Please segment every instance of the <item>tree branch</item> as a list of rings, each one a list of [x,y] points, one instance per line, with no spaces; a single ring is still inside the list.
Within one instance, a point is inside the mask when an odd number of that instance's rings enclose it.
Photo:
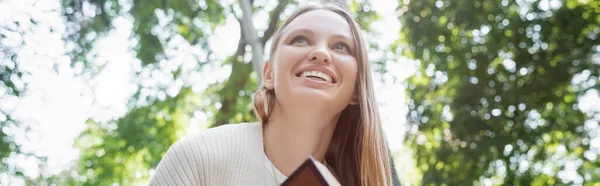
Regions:
[[[263,58],[263,46],[259,40],[256,30],[253,24],[252,17],[252,8],[250,0],[240,0],[240,6],[242,10],[243,15],[241,25],[242,23],[242,30],[245,35],[246,42],[251,45],[252,49],[252,59],[253,69],[257,74],[258,82],[262,82],[261,70]]]
[[[277,29],[279,18],[285,8],[289,3],[291,1],[287,0],[282,0],[275,8],[271,13],[270,16],[269,25],[267,29],[263,34],[263,37],[261,38],[261,42],[263,46],[265,45],[267,41],[271,38]]]
[[[231,94],[224,90],[238,90],[249,82],[250,73],[253,71],[257,72],[259,76],[258,82],[261,83],[260,68],[261,66],[256,65],[254,56],[257,56],[256,50],[261,52],[257,55],[262,58],[262,51],[265,43],[273,34],[276,30],[278,18],[287,4],[289,4],[289,0],[284,0],[280,2],[270,15],[270,22],[269,27],[261,39],[259,38],[254,29],[254,35],[251,30],[255,27],[252,26],[251,7],[246,3],[250,0],[240,0],[241,7],[244,12],[243,16],[236,15],[236,17],[240,26],[240,37],[235,54],[228,59],[232,65],[232,70],[229,78],[219,93],[221,98],[221,107],[216,115],[216,119],[214,127],[229,123],[235,111],[234,109],[235,105],[241,98],[236,94]],[[252,45],[253,53],[253,60],[252,64],[247,64],[240,60],[239,56],[243,57],[246,51],[245,49],[247,44],[251,44],[254,40],[254,45]],[[254,49],[258,46],[260,50]],[[248,37],[255,37],[253,39]]]
[[[246,36],[246,32],[245,34],[243,30],[240,30],[240,37],[238,43],[237,49],[235,53],[236,58],[238,56],[244,55],[245,51],[245,46],[247,43],[245,38]],[[237,19],[239,24],[240,24],[240,27],[242,27],[242,21],[241,19]]]
[[[244,84],[248,83],[248,78],[251,71],[245,70],[249,64],[243,63],[243,60],[238,60],[239,56],[243,56],[246,51],[245,50],[246,42],[244,30],[240,30],[240,36],[238,44],[237,49],[234,55],[227,58],[232,65],[232,69],[228,80],[226,81],[224,86],[218,94],[220,95],[221,99],[221,107],[217,113],[215,122],[214,127],[229,123],[231,116],[235,110],[234,111],[235,104],[238,100],[237,94],[232,95],[227,93],[231,91],[223,91],[226,90],[237,90],[244,86]],[[240,19],[237,19],[241,26],[242,23]]]

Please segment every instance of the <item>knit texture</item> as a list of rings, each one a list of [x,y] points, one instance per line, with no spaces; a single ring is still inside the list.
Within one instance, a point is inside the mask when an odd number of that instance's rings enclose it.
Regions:
[[[278,185],[275,181],[282,183],[287,177],[274,167],[265,155],[263,147],[262,127],[260,123],[246,123],[242,124],[233,124],[225,125],[205,130],[197,134],[183,138],[171,146],[159,164],[151,180],[149,185],[153,186],[172,185],[204,185],[208,186],[219,185]]]

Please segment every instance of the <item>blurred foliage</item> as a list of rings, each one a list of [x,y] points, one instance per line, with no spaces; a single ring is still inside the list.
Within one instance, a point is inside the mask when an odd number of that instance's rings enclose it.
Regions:
[[[600,32],[600,1],[556,1],[458,0],[427,0],[419,1],[401,0],[398,9],[403,27],[398,45],[409,44],[402,54],[420,60],[420,70],[410,80],[408,93],[410,98],[408,119],[413,125],[406,144],[415,150],[416,163],[423,176],[421,181],[422,185],[481,185],[485,182],[506,185],[590,185],[600,182],[600,161],[596,158],[599,152],[590,148],[590,140],[598,134],[594,131],[584,130],[584,124],[590,117],[578,110],[577,99],[589,89],[599,89],[600,83],[582,86],[571,83],[576,74],[585,73],[592,82],[598,82],[600,61],[594,55],[600,52],[598,36]],[[565,175],[568,167],[575,167],[577,176],[569,178]]]
[[[28,73],[21,69],[19,63],[20,57],[16,52],[26,44],[22,39],[7,39],[12,37],[31,33],[31,27],[22,26],[25,25],[36,24],[36,20],[30,17],[29,19],[21,20],[8,20],[4,22],[0,22],[0,97],[3,99],[14,99],[26,92],[26,82],[23,81],[23,75]],[[22,170],[9,168],[6,162],[9,156],[18,154],[30,156],[31,154],[22,151],[19,145],[15,141],[13,135],[9,131],[22,123],[10,116],[14,108],[4,105],[0,107],[0,172],[9,172],[18,176],[23,176]]]
[[[590,185],[600,182],[599,150],[590,148],[590,140],[597,136],[598,114],[594,116],[581,112],[577,107],[578,98],[589,90],[600,89],[599,68],[600,2],[573,0],[530,0],[526,1],[490,0],[424,0],[420,1],[400,0],[397,10],[402,27],[399,39],[390,49],[369,38],[376,32],[370,24],[383,18],[372,10],[368,1],[349,1],[349,9],[366,33],[370,49],[384,54],[374,60],[376,72],[386,73],[385,64],[401,56],[417,59],[420,69],[408,82],[410,131],[406,142],[415,152],[416,166],[422,172],[421,185],[482,185],[490,181],[497,185]],[[128,102],[129,111],[123,116],[107,121],[88,120],[86,129],[74,143],[82,153],[74,168],[59,174],[27,181],[28,185],[113,185],[143,185],[147,182],[156,166],[170,145],[185,134],[197,113],[205,113],[209,127],[230,123],[255,121],[252,111],[251,98],[259,83],[253,71],[243,34],[231,56],[215,57],[210,38],[231,16],[240,23],[242,15],[237,1],[199,0],[61,0],[66,29],[65,41],[75,47],[68,47],[72,65],[85,67],[82,73],[97,74],[103,70],[103,64],[95,64],[95,43],[114,30],[115,19],[124,18],[133,20],[130,42],[140,69],[136,69],[137,89]],[[0,44],[0,87],[8,90],[3,98],[20,96],[27,88],[21,78],[26,72],[20,69],[15,47]],[[279,0],[274,8],[267,8],[264,1],[251,0],[254,15],[267,15],[267,27],[258,30],[262,46],[266,46],[284,17],[299,6],[296,1]],[[226,80],[218,80],[199,92],[186,83],[167,95],[169,87],[192,71],[200,72],[210,65],[231,68]],[[190,69],[180,64],[174,68],[164,68],[169,60],[168,50],[177,50],[177,41],[182,38],[185,43],[200,50],[194,57],[198,65]],[[21,153],[4,128],[19,125],[10,115],[10,110],[0,110],[0,159],[5,159],[12,152]],[[156,72],[165,73],[170,82],[154,85],[141,83]],[[0,40],[21,32],[15,24],[0,26]],[[568,167],[574,167],[578,177],[571,181],[565,176]],[[584,83],[574,83],[574,76],[585,77]],[[0,172],[6,171],[7,167],[2,160]]]
[[[161,101],[157,101],[147,106],[133,108],[129,113],[115,121],[99,124],[92,121],[88,122],[88,128],[77,140],[75,146],[83,150],[82,156],[78,168],[83,171],[85,178],[84,185],[110,185],[115,182],[121,185],[136,185],[143,184],[145,180],[149,179],[148,170],[157,166],[163,155],[176,140],[185,135],[186,125],[189,121],[193,111],[197,109],[201,97],[188,88],[179,91],[179,94]]]
[[[146,87],[140,84],[137,92],[133,96],[129,105],[131,109],[126,115],[114,121],[104,122],[88,121],[88,128],[78,139],[76,145],[83,153],[79,161],[77,182],[84,185],[108,185],[115,183],[122,185],[133,185],[142,184],[149,179],[151,171],[158,163],[171,144],[184,134],[194,112],[199,111],[207,113],[210,127],[230,123],[256,121],[252,112],[251,95],[257,88],[258,83],[246,50],[246,44],[242,34],[234,54],[220,61],[213,57],[208,37],[214,34],[216,28],[223,26],[227,15],[233,15],[240,22],[242,17],[238,2],[228,4],[216,0],[200,1],[174,0],[170,1],[158,0],[143,1],[93,0],[76,1],[72,0],[63,0],[63,13],[67,21],[68,39],[77,45],[70,54],[74,63],[81,63],[95,74],[102,69],[91,63],[93,56],[93,43],[113,29],[112,21],[119,16],[131,16],[133,20],[133,32],[132,39],[136,45],[132,48],[143,67],[138,76],[145,71],[161,70],[162,62],[168,59],[165,52],[171,40],[181,37],[191,46],[200,46],[206,56],[197,56],[199,67],[191,70],[200,71],[207,63],[219,63],[223,66],[231,66],[231,73],[226,80],[211,84],[201,93],[196,93],[186,84],[175,97],[160,98],[154,95],[145,95],[143,90],[165,91],[166,87]],[[297,8],[298,3],[294,1],[280,1],[274,9],[268,11],[263,3],[252,7],[255,14],[268,12],[268,28],[260,31],[262,46],[266,45],[282,21],[283,13]],[[378,19],[378,15],[367,8],[368,2],[353,2],[350,7],[363,27],[370,28],[370,22]],[[169,79],[180,79],[184,70],[180,66],[171,72]],[[166,16],[168,21],[163,24],[159,15]],[[73,180],[62,180],[63,183],[69,184]]]

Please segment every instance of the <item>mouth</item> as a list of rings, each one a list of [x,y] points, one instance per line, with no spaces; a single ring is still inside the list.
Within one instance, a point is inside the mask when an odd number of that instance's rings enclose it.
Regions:
[[[314,71],[306,71],[296,74],[297,77],[301,77],[311,79],[317,81],[321,81],[331,83],[336,83],[336,80],[327,74],[323,72],[312,70]]]

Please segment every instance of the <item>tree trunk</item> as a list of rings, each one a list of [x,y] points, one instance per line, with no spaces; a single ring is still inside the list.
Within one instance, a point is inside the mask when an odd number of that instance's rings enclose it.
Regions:
[[[256,72],[259,84],[262,83],[262,70],[261,70],[263,59],[263,46],[257,34],[255,27],[253,26],[252,15],[252,8],[250,0],[240,0],[240,6],[242,10],[243,14],[242,21],[242,31],[246,37],[246,43],[250,44],[252,49],[252,62],[253,70]]]
[[[255,44],[251,44],[253,52],[252,68],[253,71],[257,72],[259,85],[261,82],[262,52],[265,44],[273,35],[277,29],[277,25],[279,18],[285,7],[289,4],[289,0],[282,0],[270,14],[270,19],[268,28],[265,31],[262,38],[259,38],[252,23],[251,14],[251,6],[249,0],[240,0],[242,5],[242,9],[246,9],[249,15],[244,14],[242,19],[238,19],[241,29],[241,36],[238,45],[238,49],[231,60],[235,63],[244,63],[241,61],[237,61],[237,56],[243,56],[245,53],[245,46],[250,42],[255,41]],[[236,110],[233,108],[238,100],[238,94],[232,95],[225,94],[229,91],[220,91],[220,101],[222,106],[216,114],[216,119],[214,127],[229,123],[233,116],[238,112],[246,112],[244,111]],[[245,86],[249,81],[251,71],[245,70],[247,65],[234,64],[230,75],[223,89],[234,89],[238,90]],[[243,3],[247,3],[248,7],[244,8]],[[261,57],[255,60],[255,56]],[[249,40],[248,37],[254,37]]]

